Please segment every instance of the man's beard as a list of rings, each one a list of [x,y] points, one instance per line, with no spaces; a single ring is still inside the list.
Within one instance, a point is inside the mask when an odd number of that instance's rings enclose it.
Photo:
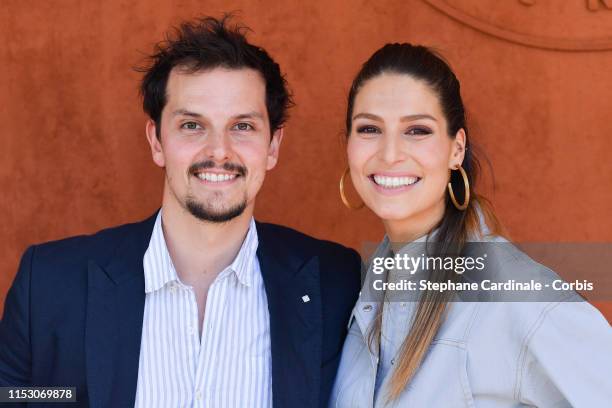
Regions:
[[[247,202],[246,197],[242,201],[235,205],[226,209],[215,209],[200,202],[191,196],[188,196],[185,201],[185,206],[190,213],[197,218],[202,221],[217,223],[222,223],[227,222],[241,215],[247,207]]]
[[[198,201],[189,193],[184,202],[185,208],[195,217],[202,221],[217,223],[222,223],[227,222],[241,215],[247,207],[247,200],[246,195],[241,202],[228,208],[215,209],[213,204],[207,205]],[[191,165],[188,171],[190,175],[195,176],[197,172],[207,169],[218,167],[213,160],[206,160]],[[247,169],[243,165],[226,162],[220,167],[227,171],[236,172],[239,177],[245,177],[247,173]]]

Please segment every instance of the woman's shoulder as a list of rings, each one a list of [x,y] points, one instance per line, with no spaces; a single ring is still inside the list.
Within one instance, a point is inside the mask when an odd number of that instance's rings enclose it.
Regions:
[[[576,291],[567,289],[562,283],[566,282],[555,271],[534,259],[519,246],[502,236],[496,235],[483,236],[479,241],[471,241],[466,244],[463,252],[466,257],[479,261],[480,268],[467,271],[462,278],[466,280],[479,283],[479,299],[488,301],[505,302],[556,302],[576,295]]]
[[[559,282],[565,282],[555,272],[531,259],[523,253],[517,253],[504,249],[501,254],[511,259],[517,259],[515,264],[509,264],[507,259],[500,262],[501,267],[495,273],[497,277],[491,277],[489,287],[506,285],[507,289],[501,289],[477,302],[467,302],[463,307],[459,301],[455,306],[458,310],[465,309],[469,303],[474,303],[470,308],[471,320],[465,334],[466,343],[473,343],[478,348],[483,347],[485,343],[496,344],[498,349],[520,354],[527,349],[537,353],[546,349],[547,342],[553,348],[561,342],[578,343],[591,336],[605,335],[609,342],[608,350],[612,353],[612,329],[604,316],[582,296],[572,289],[565,289]],[[526,288],[516,289],[521,283]],[[538,283],[543,287],[539,290],[536,289]]]
[[[545,332],[556,326],[569,328],[588,321],[587,326],[596,322],[601,322],[602,317],[598,310],[593,307],[560,276],[550,268],[536,261],[518,246],[504,237],[497,235],[490,235],[481,238],[479,242],[469,242],[466,252],[469,256],[483,259],[484,267],[480,270],[469,271],[464,274],[463,280],[477,284],[477,291],[463,296],[459,295],[457,305],[458,310],[467,308],[460,305],[462,300],[472,301],[475,305],[469,330],[465,332],[469,338],[486,337],[497,334],[515,342],[522,342],[539,331]],[[567,318],[550,325],[551,316],[557,316],[560,310]]]

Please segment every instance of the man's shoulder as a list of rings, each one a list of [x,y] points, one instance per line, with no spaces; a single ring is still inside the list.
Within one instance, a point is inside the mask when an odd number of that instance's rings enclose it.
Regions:
[[[339,243],[314,237],[289,227],[276,224],[257,222],[257,229],[260,240],[274,242],[274,246],[284,246],[290,249],[294,248],[302,252],[309,253],[313,255],[336,255],[353,257],[358,256],[356,251]]]
[[[51,262],[63,262],[75,263],[85,260],[95,260],[102,262],[114,253],[117,247],[127,240],[138,238],[146,239],[145,235],[149,225],[155,216],[141,221],[122,224],[102,229],[91,234],[85,234],[72,236],[50,241],[35,244],[31,246],[37,260],[44,263]]]
[[[344,306],[349,307],[349,312],[354,303],[361,284],[361,273],[362,265],[361,258],[358,252],[341,244],[327,240],[319,239],[288,227],[274,224],[257,222],[257,230],[260,242],[267,247],[274,246],[274,255],[287,256],[305,261],[315,256],[318,260],[318,265],[320,272],[321,286],[324,293],[340,302],[346,302]]]

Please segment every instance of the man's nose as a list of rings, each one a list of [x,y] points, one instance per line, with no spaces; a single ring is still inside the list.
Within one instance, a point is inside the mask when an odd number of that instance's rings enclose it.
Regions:
[[[228,137],[224,132],[220,131],[216,132],[211,132],[206,140],[204,148],[204,152],[206,157],[213,160],[217,162],[221,162],[227,160],[230,154],[230,149]]]

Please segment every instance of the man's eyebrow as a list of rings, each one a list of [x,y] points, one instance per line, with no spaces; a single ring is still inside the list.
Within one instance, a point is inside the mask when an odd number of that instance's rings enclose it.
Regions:
[[[264,116],[261,113],[254,111],[234,116],[234,119],[249,119],[254,118],[262,120],[264,120]]]
[[[202,115],[198,113],[189,111],[185,109],[178,109],[172,112],[173,116],[177,116],[181,115],[199,118],[203,117],[202,116]]]
[[[202,119],[203,115],[195,112],[190,111],[186,109],[177,109],[171,113],[175,116],[188,116]],[[264,121],[264,116],[258,112],[254,111],[250,112],[236,115],[232,119],[247,119],[256,118]]]

